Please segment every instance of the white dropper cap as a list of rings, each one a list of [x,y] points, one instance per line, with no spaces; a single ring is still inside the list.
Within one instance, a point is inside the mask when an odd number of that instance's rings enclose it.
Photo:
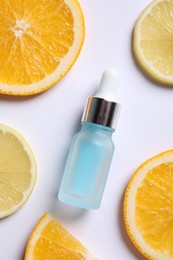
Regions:
[[[97,92],[95,96],[91,96],[88,98],[86,106],[82,117],[82,121],[84,122],[88,122],[97,124],[115,129],[117,121],[119,110],[119,105],[116,101],[116,98],[119,81],[119,74],[115,69],[110,69],[105,71],[102,75],[101,81]]]
[[[103,72],[102,76],[99,87],[95,96],[96,97],[98,97],[107,100],[107,101],[116,102],[116,99],[118,87],[120,79],[119,73],[115,70],[113,69],[109,69]]]

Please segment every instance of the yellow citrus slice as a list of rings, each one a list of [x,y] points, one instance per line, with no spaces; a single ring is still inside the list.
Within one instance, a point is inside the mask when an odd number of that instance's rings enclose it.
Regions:
[[[0,93],[15,95],[29,95],[41,92],[49,88],[66,74],[72,66],[77,58],[81,50],[84,38],[84,21],[82,12],[79,4],[77,0],[18,0],[0,0],[0,85]]]
[[[133,48],[134,54],[138,62],[145,71],[154,79],[161,83],[168,85],[173,86],[173,37],[172,39],[173,31],[173,18],[172,20],[173,0],[154,0],[149,4],[139,17],[136,23],[134,28],[133,43]]]
[[[5,217],[17,211],[26,201],[31,194],[35,184],[36,180],[36,165],[34,157],[32,152],[30,148],[22,136],[17,132],[15,130],[4,125],[0,124],[0,219]]]
[[[124,201],[124,216],[127,232],[130,238],[136,247],[147,259],[160,260],[169,260],[173,259],[173,150],[169,150],[158,155],[150,159],[141,165],[136,171],[132,177],[126,189]]]
[[[26,247],[25,256],[24,260],[56,260],[54,259],[63,260],[96,260],[84,246],[75,238],[62,226],[48,214],[46,212],[39,221],[36,226],[30,237]]]

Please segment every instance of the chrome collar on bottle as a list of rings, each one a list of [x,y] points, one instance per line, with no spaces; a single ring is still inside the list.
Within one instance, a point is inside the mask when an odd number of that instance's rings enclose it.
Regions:
[[[117,103],[109,101],[107,101],[104,99],[96,97],[89,97],[87,103],[82,117],[82,121],[87,122],[89,122],[105,126],[109,127],[115,130],[118,116],[119,112],[120,105]]]

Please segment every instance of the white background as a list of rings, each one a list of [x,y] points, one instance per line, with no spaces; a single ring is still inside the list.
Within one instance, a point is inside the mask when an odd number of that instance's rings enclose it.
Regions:
[[[29,200],[19,211],[7,218],[0,221],[0,260],[22,260],[24,251],[29,235],[37,221],[47,211],[60,222],[101,260],[143,260],[144,258],[138,253],[129,240],[124,229],[122,211],[122,205],[124,190],[132,174],[137,167],[148,158],[173,147],[173,127],[172,116],[173,106],[172,95],[173,89],[160,86],[145,77],[136,64],[132,55],[131,44],[133,27],[138,16],[143,9],[150,1],[146,0],[95,0],[80,0],[81,5],[84,13],[86,26],[86,36],[82,51],[76,63],[67,75],[55,86],[43,93],[35,96],[22,98],[16,97],[0,96],[0,122],[15,128],[27,139],[36,157],[38,170],[38,179],[34,190]],[[102,72],[108,68],[115,68],[120,72],[121,78],[118,99],[122,106],[117,129],[113,137],[116,147],[114,156],[102,203],[100,209],[93,211],[87,211],[63,205],[56,198],[68,150],[72,137],[80,129],[80,119],[87,97],[95,92],[100,80]]]

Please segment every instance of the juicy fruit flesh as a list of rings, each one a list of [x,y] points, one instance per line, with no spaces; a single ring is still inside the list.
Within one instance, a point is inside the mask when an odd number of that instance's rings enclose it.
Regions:
[[[0,78],[2,83],[13,85],[25,85],[40,81],[55,70],[59,64],[62,58],[66,55],[74,40],[74,33],[73,29],[74,25],[74,21],[72,13],[67,4],[62,0],[53,1],[47,0],[32,1],[28,0],[23,1],[11,0],[8,1],[0,0]]]
[[[46,213],[39,221],[30,237],[26,250],[25,255],[25,259],[41,260],[45,259],[49,260],[53,260],[57,259],[62,260],[69,259],[73,260],[77,260],[94,259],[92,258],[87,258],[88,254],[86,248],[74,237],[56,221],[53,219]]]
[[[37,242],[34,251],[34,257],[31,259],[36,260],[41,260],[45,259],[52,260],[56,259],[63,260],[67,259],[74,260],[85,260],[85,258],[80,253],[70,250],[69,250],[58,243],[58,244],[44,238],[40,238]]]
[[[172,14],[173,6],[173,2],[169,1],[165,1],[157,4],[157,6],[154,6],[151,12],[146,15],[144,19],[141,23],[140,40],[140,45],[143,54],[146,59],[151,63],[153,67],[161,73],[167,76],[173,76],[173,23]]]
[[[22,145],[19,141],[15,136],[8,132],[3,133],[0,129],[0,211],[7,211],[19,203],[23,199],[24,193],[29,187],[31,182],[31,172],[30,174],[31,164],[30,159],[27,154],[24,150]]]
[[[53,242],[57,243],[57,242],[67,248],[73,250],[77,250],[81,252],[85,252],[86,250],[81,244],[78,240],[74,239],[74,237],[69,233],[59,224],[54,220],[51,220],[48,224],[44,229],[41,234],[41,236],[47,239],[52,241]]]
[[[153,169],[147,174],[140,187],[137,191],[136,198],[135,220],[138,228],[143,237],[143,238],[150,247],[158,252],[161,252],[166,254],[173,258],[173,163],[165,163],[158,166]]]

